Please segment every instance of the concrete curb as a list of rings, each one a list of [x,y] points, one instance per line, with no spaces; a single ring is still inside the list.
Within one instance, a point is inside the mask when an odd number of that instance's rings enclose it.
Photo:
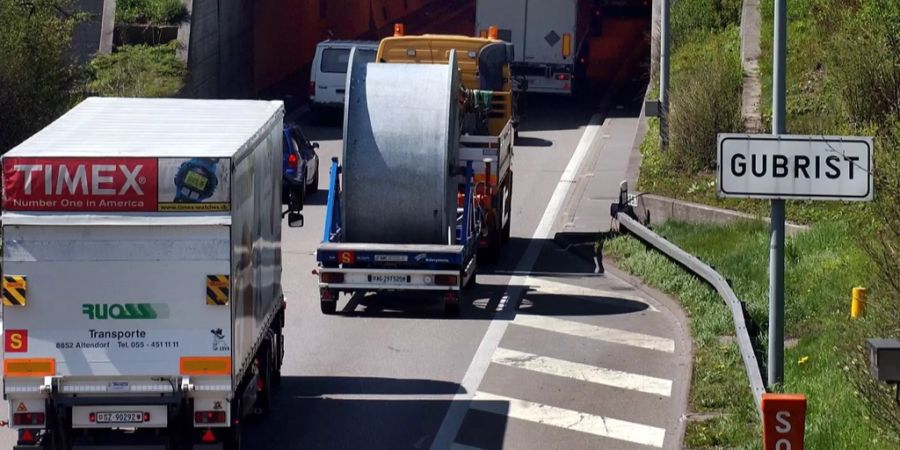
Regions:
[[[753,221],[760,220],[768,223],[769,219],[731,210],[714,207],[651,194],[641,194],[638,198],[636,213],[641,220],[646,222],[649,217],[649,225],[656,225],[670,220],[698,224],[720,224],[724,225],[747,220]],[[789,235],[795,235],[809,230],[809,226],[787,223],[785,232]]]

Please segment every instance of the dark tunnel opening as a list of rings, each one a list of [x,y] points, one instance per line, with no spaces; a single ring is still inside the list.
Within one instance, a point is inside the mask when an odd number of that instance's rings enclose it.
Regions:
[[[253,91],[256,97],[285,100],[288,111],[295,110],[307,101],[311,63],[318,43],[324,39],[377,40],[392,34],[394,23],[403,22],[407,34],[444,34],[477,35],[476,18],[479,0],[280,0],[276,2],[257,2],[254,8],[253,41]],[[611,87],[631,91],[640,96],[649,78],[650,41],[652,8],[650,0],[570,0],[579,4],[579,22],[584,24],[577,38],[576,96],[596,97]],[[514,0],[510,3],[526,3],[530,0]]]

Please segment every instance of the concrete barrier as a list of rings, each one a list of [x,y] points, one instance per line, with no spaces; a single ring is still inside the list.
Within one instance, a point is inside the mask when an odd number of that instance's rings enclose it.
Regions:
[[[762,220],[768,223],[769,219],[735,211],[670,198],[651,194],[639,194],[636,211],[640,219],[645,220],[649,217],[649,224],[656,225],[671,220],[688,223],[705,224],[726,224],[748,220]],[[808,226],[789,223],[786,226],[786,232],[791,235],[809,230]]]

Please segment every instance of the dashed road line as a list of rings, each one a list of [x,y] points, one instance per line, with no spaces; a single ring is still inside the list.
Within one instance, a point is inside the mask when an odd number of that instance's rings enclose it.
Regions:
[[[584,323],[544,316],[524,314],[519,313],[513,321],[514,325],[521,326],[605,342],[641,348],[668,353],[674,353],[675,349],[674,340],[640,333],[592,325]]]
[[[666,430],[661,428],[557,407],[478,391],[474,397],[471,409],[502,415],[521,420],[633,443],[660,448],[664,445]]]
[[[521,286],[525,283],[527,276],[515,275],[509,281],[506,295],[509,301],[491,322],[476,351],[464,376],[459,390],[450,406],[432,443],[431,450],[442,450],[449,447],[454,441],[468,410],[467,400],[471,399],[471,392],[476,391],[488,369],[492,355],[502,339],[514,313],[508,306],[517,303],[525,291]],[[550,237],[554,224],[574,182],[583,161],[597,138],[602,125],[602,117],[595,113],[586,127],[581,139],[558,182],[528,246],[515,268],[516,273],[529,273],[534,266],[539,256],[545,240]]]
[[[668,397],[671,396],[672,386],[672,380],[636,374],[543,356],[502,348],[498,348],[493,355],[492,362],[501,365],[534,372],[617,388]]]

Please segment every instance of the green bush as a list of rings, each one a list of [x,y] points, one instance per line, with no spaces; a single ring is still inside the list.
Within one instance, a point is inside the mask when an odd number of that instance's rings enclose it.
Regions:
[[[742,0],[681,0],[673,3],[671,13],[672,43],[675,48],[692,40],[694,36],[700,36],[721,31],[740,22]]]
[[[736,27],[715,35],[703,43],[689,43],[679,50],[676,72],[672,88],[669,120],[670,146],[665,158],[671,168],[693,172],[714,169],[716,162],[716,141],[718,133],[741,131],[740,100],[741,96],[742,76]]]
[[[118,0],[116,18],[118,23],[143,23],[157,25],[175,25],[188,20],[189,16],[187,9],[181,0]]]
[[[864,4],[857,14],[851,16],[845,23],[840,33],[834,36],[828,58],[832,72],[834,84],[840,92],[852,122],[863,127],[871,123],[883,123],[900,115],[900,1],[870,0]]]
[[[91,79],[87,86],[89,92],[102,96],[141,97],[167,97],[176,95],[183,85],[183,79],[185,72],[185,64],[176,58],[176,43],[172,42],[166,45],[156,46],[137,45],[133,46],[122,46],[113,54],[97,56],[90,64]]]
[[[70,8],[71,0],[49,0],[38,2],[25,2],[18,0],[0,0],[0,152],[5,152],[45,126],[79,100],[78,85],[82,75],[79,69],[71,60],[69,51],[73,29],[80,19],[79,15],[65,16],[58,13],[60,9]]]

